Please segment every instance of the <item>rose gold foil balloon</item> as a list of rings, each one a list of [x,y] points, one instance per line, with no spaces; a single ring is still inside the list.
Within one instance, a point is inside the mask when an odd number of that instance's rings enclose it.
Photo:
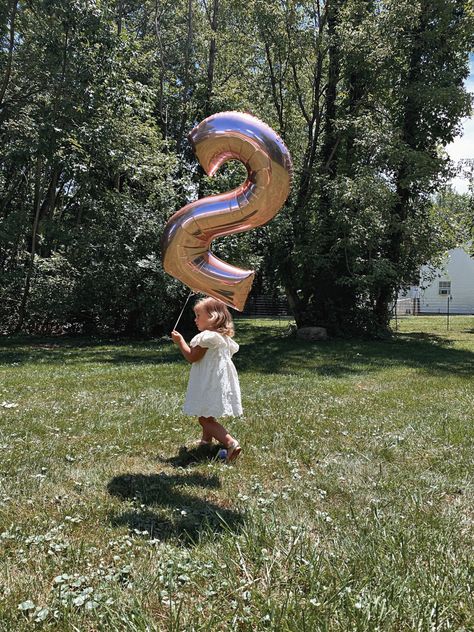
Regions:
[[[189,136],[194,151],[200,163],[208,175],[212,176],[222,164],[230,160],[239,160],[246,166],[248,174],[246,181],[235,190],[221,194],[200,199],[187,205],[174,214],[166,225],[162,239],[162,256],[164,269],[194,290],[210,295],[239,310],[243,309],[254,278],[254,272],[235,267],[215,257],[209,250],[212,240],[220,236],[246,231],[269,222],[285,202],[290,188],[292,165],[289,153],[279,136],[268,126],[252,115],[236,112],[225,112],[210,116],[194,128]]]

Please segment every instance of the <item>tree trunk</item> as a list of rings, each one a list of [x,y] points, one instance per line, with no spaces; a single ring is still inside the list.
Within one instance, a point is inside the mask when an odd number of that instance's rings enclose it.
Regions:
[[[54,210],[55,212],[59,192],[61,191],[61,187],[58,188],[59,179],[62,173],[62,166],[58,165],[55,165],[52,170],[49,185],[43,201],[41,205],[38,223],[38,225],[46,219],[51,219],[54,215]],[[45,239],[46,244],[41,249],[39,253],[44,257],[50,256],[52,250],[54,250],[54,245],[51,240]],[[47,224],[45,229],[47,230]]]
[[[42,157],[38,154],[37,159],[35,173],[34,200],[34,216],[31,240],[30,254],[28,260],[28,264],[23,292],[19,309],[18,319],[15,331],[17,332],[21,331],[25,320],[27,303],[29,296],[34,267],[34,261],[36,250],[36,243],[41,206],[40,199],[41,177],[43,164]]]
[[[188,116],[189,88],[190,80],[190,63],[193,33],[193,13],[192,0],[188,0],[187,29],[187,37],[184,64],[184,77],[182,95],[182,112],[180,125],[176,140],[176,146],[180,152],[181,147]]]
[[[331,249],[334,243],[334,235],[333,218],[331,212],[332,201],[327,184],[336,178],[339,140],[335,129],[337,110],[337,88],[340,76],[340,53],[336,30],[340,0],[338,0],[327,6],[327,35],[329,42],[327,57],[328,73],[325,89],[324,134],[320,157],[321,164],[326,173],[326,182],[322,181],[318,213],[320,217],[318,236],[318,255],[319,263],[315,274],[315,262],[308,257],[304,294],[300,312],[294,316],[298,327],[308,325],[321,325],[333,331],[337,329],[335,309],[340,295],[340,289],[336,284],[339,262],[334,259]],[[300,194],[302,203],[304,203],[304,189]],[[303,173],[301,186],[306,186]],[[308,158],[313,154],[308,146]]]
[[[159,123],[164,139],[166,140],[168,136],[168,106],[165,102],[164,92],[167,79],[167,70],[165,62],[165,53],[162,40],[161,31],[161,19],[165,11],[165,7],[159,7],[159,0],[156,0],[155,8],[154,25],[155,33],[159,49],[160,67],[158,102]]]
[[[407,169],[402,164],[397,177],[397,201],[392,214],[392,226],[389,245],[386,250],[385,256],[391,263],[396,265],[400,262],[403,242],[403,233],[406,222],[410,201],[410,190],[405,184],[407,176]],[[398,279],[394,278],[388,278],[380,287],[375,299],[374,312],[376,326],[381,331],[388,331],[390,320],[390,305],[396,298],[396,292],[398,285]]]
[[[123,11],[123,0],[119,0],[118,5],[117,26],[117,35],[120,37],[122,31]]]
[[[294,243],[310,252],[312,236],[309,227],[309,220],[310,212],[308,206],[308,201],[311,195],[311,187],[314,176],[314,166],[316,159],[316,152],[320,138],[321,130],[321,87],[323,80],[324,52],[322,44],[327,23],[327,14],[322,15],[318,14],[316,40],[316,58],[313,69],[313,82],[311,98],[311,102],[308,106],[304,100],[304,90],[301,85],[297,65],[290,55],[289,65],[291,69],[299,107],[307,127],[307,141],[300,169],[300,173],[296,189],[295,200],[291,213]],[[303,324],[308,298],[302,291],[298,292],[295,279],[299,276],[295,270],[292,255],[292,249],[286,249],[287,255],[280,264],[280,274],[287,298],[292,312],[298,325]],[[281,86],[282,78],[276,76],[269,43],[265,41],[265,49],[272,91],[273,104],[277,113],[280,126],[283,130],[285,123]],[[288,20],[286,26],[287,44],[290,52],[294,49],[292,24]],[[261,34],[271,40],[271,33],[265,32]]]
[[[272,59],[271,50],[268,42],[265,42],[265,50],[269,72],[270,72],[270,80],[272,91],[272,97],[275,108],[277,113],[280,130],[283,132],[284,128],[283,107],[283,103],[281,97],[281,91],[277,90],[280,83],[277,79],[275,74],[274,67]]]
[[[8,85],[10,80],[12,67],[15,33],[15,21],[18,5],[18,0],[12,0],[12,4],[10,22],[8,49],[5,75],[0,88],[0,109],[2,106],[3,102]]]
[[[61,175],[62,169],[60,165],[56,165],[52,170],[50,181],[47,192],[44,199],[40,209],[40,215],[39,219],[41,220],[48,216],[54,209],[56,201],[57,195],[57,188],[59,179]]]
[[[390,263],[397,267],[401,260],[406,222],[409,214],[411,194],[410,179],[411,167],[406,156],[402,156],[396,177],[396,183],[397,201],[393,208],[391,215],[391,225],[388,245],[384,254]],[[418,105],[413,95],[413,87],[419,82],[420,68],[422,62],[422,52],[417,44],[420,38],[422,26],[414,35],[414,45],[411,53],[409,70],[405,88],[406,95],[403,107],[403,122],[401,138],[407,147],[413,150],[420,149],[417,145],[417,126],[420,114]],[[377,327],[381,330],[387,330],[390,322],[390,305],[396,297],[396,292],[399,282],[397,278],[388,278],[379,288],[375,301],[374,313]]]
[[[209,50],[209,56],[207,72],[206,94],[204,106],[204,118],[208,117],[211,113],[211,106],[214,83],[214,72],[216,55],[217,53],[216,40],[215,36],[217,32],[218,22],[219,0],[214,0],[213,3],[212,16],[210,19],[210,24],[212,33]]]

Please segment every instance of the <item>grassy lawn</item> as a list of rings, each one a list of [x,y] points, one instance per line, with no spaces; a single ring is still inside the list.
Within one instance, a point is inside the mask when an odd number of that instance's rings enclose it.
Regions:
[[[86,339],[0,339],[0,630],[121,631],[169,630],[390,631],[474,630],[474,479],[474,317],[451,317],[449,332],[444,317],[413,317],[400,320],[394,339],[378,342],[355,340],[308,343],[292,338],[278,321],[237,321],[237,340],[242,346],[235,359],[241,380],[245,417],[227,424],[243,445],[244,455],[235,466],[225,466],[208,454],[186,448],[199,436],[198,423],[180,413],[189,368],[169,341],[114,342]]]

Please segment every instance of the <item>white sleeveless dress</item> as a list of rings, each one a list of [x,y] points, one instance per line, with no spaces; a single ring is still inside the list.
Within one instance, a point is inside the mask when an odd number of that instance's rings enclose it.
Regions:
[[[190,342],[190,347],[198,346],[208,348],[202,359],[196,362],[192,363],[187,391],[183,410],[184,414],[208,417],[238,416],[242,414],[241,395],[237,372],[231,358],[239,350],[239,345],[231,338],[214,331],[205,330],[196,335]]]

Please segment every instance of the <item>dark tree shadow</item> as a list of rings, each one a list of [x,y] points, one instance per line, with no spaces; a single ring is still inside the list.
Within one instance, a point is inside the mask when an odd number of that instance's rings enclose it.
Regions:
[[[132,530],[136,530],[149,537],[165,541],[174,540],[185,546],[193,545],[204,538],[211,538],[224,531],[238,532],[243,524],[244,519],[241,513],[222,505],[200,498],[185,491],[189,487],[202,487],[210,489],[218,489],[221,485],[219,478],[214,475],[210,476],[196,473],[169,475],[162,473],[154,475],[125,474],[114,477],[107,486],[108,493],[123,500],[134,500],[137,507],[110,517],[113,526],[127,526]]]
[[[235,363],[239,372],[243,373],[247,371],[274,374],[297,374],[303,371],[310,371],[316,375],[330,375],[336,377],[342,377],[363,372],[369,373],[391,364],[417,368],[433,375],[455,374],[468,378],[474,377],[474,353],[468,350],[453,348],[451,340],[435,334],[419,333],[395,334],[392,338],[384,340],[350,339],[331,339],[320,342],[309,342],[280,333],[263,330],[261,333],[253,332],[251,344],[244,342],[235,358]]]
[[[239,373],[258,372],[266,374],[294,375],[309,370],[315,375],[330,375],[336,377],[375,371],[392,363],[416,368],[434,375],[455,374],[469,378],[474,377],[474,352],[464,349],[456,349],[449,338],[429,333],[395,333],[392,338],[383,340],[353,339],[331,339],[321,342],[307,342],[299,339],[282,326],[255,327],[251,322],[238,322],[238,341],[241,349],[234,359]],[[6,365],[39,362],[54,365],[82,363],[153,365],[180,363],[184,362],[178,349],[166,338],[144,341],[129,340],[63,339],[41,339],[24,337],[0,338],[0,364]]]
[[[66,337],[62,338],[18,336],[0,337],[0,365],[6,365],[39,362],[54,365],[63,364],[74,365],[75,363],[132,364],[152,365],[182,361],[182,357],[176,346],[171,343],[168,337],[153,340],[115,339],[84,337]]]

